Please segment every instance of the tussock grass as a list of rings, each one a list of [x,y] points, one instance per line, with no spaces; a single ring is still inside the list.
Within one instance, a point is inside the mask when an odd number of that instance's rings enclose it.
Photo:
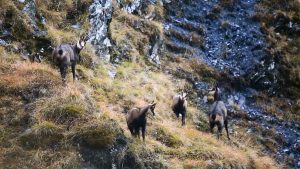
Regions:
[[[18,95],[22,94],[24,98],[25,97],[30,100],[35,95],[34,97],[45,95],[50,92],[53,86],[60,83],[59,75],[51,68],[47,65],[43,65],[34,63],[30,64],[26,63],[16,63],[11,66],[12,72],[7,72],[1,75],[0,86],[0,91],[2,91],[2,95],[5,94]]]
[[[164,19],[165,11],[163,6],[159,4],[159,2],[156,3],[158,4],[152,5],[148,5],[145,11],[146,13],[146,18],[148,15],[148,17],[150,16],[149,20],[150,19],[152,19],[158,21],[162,21]]]
[[[158,127],[156,131],[154,131],[154,137],[159,141],[166,145],[166,146],[171,147],[177,148],[181,146],[182,145],[182,141],[179,139],[177,135],[171,133],[167,130],[164,128],[160,127],[159,129]]]
[[[35,108],[34,113],[34,120],[40,122],[46,121],[50,121],[58,125],[63,125],[67,129],[80,125],[87,122],[91,118],[94,113],[98,113],[99,111],[96,106],[92,97],[90,89],[84,85],[72,84],[64,88],[63,86],[59,87],[52,97],[48,98],[41,99],[34,104]]]
[[[35,151],[29,151],[25,150],[21,147],[17,146],[14,146],[14,147],[2,149],[0,154],[3,159],[0,163],[1,166],[5,168],[82,168],[82,164],[81,163],[82,161],[78,153],[73,149],[68,150],[66,151],[62,151],[44,150],[40,149]]]
[[[62,128],[61,128],[53,123],[45,121],[41,123],[34,125],[31,130],[27,130],[20,138],[20,141],[23,146],[27,148],[37,148],[41,147],[42,148],[46,148],[56,146],[58,146],[59,142],[63,139]]]
[[[53,26],[47,25],[48,36],[52,41],[55,46],[60,45],[58,44],[64,43],[75,44],[77,39],[79,39],[79,37],[71,31],[63,31],[65,30],[58,29]]]
[[[100,148],[112,146],[117,136],[117,135],[122,134],[122,131],[116,122],[117,121],[109,120],[104,121],[100,120],[95,120],[97,121],[90,121],[89,123],[79,127],[76,129],[76,133],[72,136],[75,140],[75,142],[78,142],[84,145],[86,144],[87,145],[96,148]]]
[[[192,60],[188,62],[190,67],[191,67],[192,71],[197,75],[198,75],[201,80],[206,81],[211,83],[215,83],[219,76],[218,72],[214,69],[203,63],[198,59],[192,59]]]
[[[141,60],[142,56],[148,55],[148,50],[147,46],[152,44],[154,40],[150,38],[163,37],[163,27],[160,22],[152,21],[142,19],[137,16],[130,14],[128,14],[120,10],[114,11],[114,20],[110,24],[109,30],[112,39],[117,46],[122,49],[124,57],[128,58],[122,58],[126,60],[137,61]],[[114,51],[115,53],[113,57],[114,58],[121,54],[120,51]]]
[[[13,37],[19,40],[24,40],[31,39],[32,37],[33,30],[31,26],[30,25],[30,20],[28,16],[24,14],[18,5],[17,6],[18,2],[9,1],[5,0],[1,0],[0,3],[1,13],[0,11],[1,24],[6,24],[10,25],[11,30]]]
[[[76,119],[83,118],[84,115],[87,114],[88,110],[87,109],[87,105],[81,102],[77,102],[72,100],[70,104],[69,100],[71,98],[66,98],[66,100],[57,100],[48,102],[48,105],[45,106],[45,108],[42,108],[39,113],[43,119],[52,121],[59,124],[68,124],[72,123],[76,121]]]
[[[27,149],[37,153],[45,154],[54,161],[49,166],[72,165],[68,162],[56,159],[57,152],[52,154],[48,150],[54,147],[59,147],[60,157],[63,156],[68,159],[75,160],[74,165],[78,166],[81,159],[75,158],[73,150],[63,155],[74,143],[99,149],[113,145],[118,135],[124,135],[127,139],[131,138],[126,125],[125,116],[122,112],[124,108],[140,107],[154,100],[158,102],[156,109],[157,119],[148,118],[148,132],[146,138],[146,146],[138,140],[129,141],[129,149],[124,156],[128,157],[132,156],[136,160],[136,164],[141,166],[150,165],[159,167],[174,166],[178,168],[198,166],[207,168],[214,167],[250,167],[263,168],[267,166],[277,167],[271,158],[265,156],[263,162],[258,154],[251,149],[237,147],[221,140],[217,141],[216,137],[206,132],[204,128],[208,128],[206,115],[200,110],[193,106],[193,102],[189,103],[187,122],[187,127],[181,127],[180,122],[171,111],[172,96],[185,87],[186,81],[178,79],[173,79],[171,75],[165,74],[144,64],[128,63],[123,63],[116,68],[116,76],[112,79],[107,72],[113,68],[109,65],[99,64],[92,70],[79,65],[79,72],[83,79],[78,82],[69,82],[67,86],[62,86],[59,75],[57,71],[43,64],[32,64],[26,63],[13,64],[10,76],[3,75],[10,83],[6,82],[3,86],[11,91],[18,90],[29,84],[19,76],[28,77],[29,81],[44,83],[52,79],[58,79],[50,85],[53,92],[49,93],[48,98],[41,98],[37,100],[33,100],[29,112],[32,112],[31,122],[28,132],[20,132],[19,142],[23,150],[18,157],[27,155],[26,159],[21,160],[25,165],[35,164],[33,156]],[[11,138],[13,143],[14,137],[5,135],[6,132],[0,132],[4,135],[3,139]],[[13,154],[14,150],[8,147],[7,151]],[[44,161],[39,163],[40,167],[45,165]],[[39,149],[46,151],[41,153]],[[197,130],[198,125],[201,131]]]
[[[40,64],[35,63],[21,62],[17,59],[19,56],[0,47],[0,110],[0,159],[0,166],[7,168],[82,168],[86,164],[77,148],[91,147],[96,151],[110,148],[115,144],[118,137],[122,137],[126,143],[126,152],[124,152],[124,164],[134,164],[132,168],[215,168],[219,167],[228,168],[276,168],[277,164],[269,157],[259,154],[255,148],[248,148],[249,143],[233,138],[233,142],[228,142],[223,139],[217,141],[215,136],[207,132],[208,126],[206,114],[194,105],[191,94],[188,103],[187,124],[184,128],[171,110],[172,96],[185,89],[191,87],[185,80],[177,78],[161,70],[148,65],[144,58],[147,52],[146,46],[150,44],[152,36],[162,36],[163,28],[160,22],[163,12],[162,6],[149,6],[148,13],[155,13],[154,21],[145,20],[135,15],[127,14],[122,11],[116,11],[110,26],[111,37],[116,45],[122,50],[128,45],[134,49],[128,52],[130,56],[136,56],[136,62],[125,62],[118,65],[105,64],[98,61],[93,49],[89,44],[82,54],[84,63],[78,66],[80,81],[76,82],[69,80],[66,86],[62,85],[60,76],[57,70],[44,63]],[[72,10],[76,9],[72,0],[58,1],[36,0],[38,11],[46,17],[47,23],[48,38],[56,45],[63,42],[74,43],[79,32],[70,30],[66,18],[68,8]],[[139,139],[132,139],[126,125],[124,110],[131,108],[144,106],[153,100],[157,102],[156,112],[157,120],[148,115],[148,125],[145,145]],[[213,83],[217,76],[215,72],[201,63],[194,64],[186,59],[178,59],[178,63],[169,63],[165,65],[168,70],[171,66],[175,71],[179,66],[201,78]],[[193,39],[197,43],[200,37],[195,35]],[[117,76],[111,78],[110,74],[115,71]],[[85,0],[80,3],[89,3],[89,0]],[[135,24],[140,23],[141,28]]]

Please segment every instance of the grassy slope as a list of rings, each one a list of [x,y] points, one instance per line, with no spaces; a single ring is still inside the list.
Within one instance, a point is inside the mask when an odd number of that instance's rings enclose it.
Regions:
[[[94,147],[100,149],[113,143],[117,134],[123,133],[129,142],[130,151],[141,157],[145,151],[156,154],[160,162],[170,168],[213,168],[220,166],[227,168],[233,167],[256,168],[274,168],[278,167],[271,158],[259,153],[260,146],[256,144],[240,130],[241,132],[229,142],[224,138],[217,140],[215,136],[206,132],[208,128],[206,114],[190,102],[188,112],[187,125],[183,128],[170,109],[171,97],[180,90],[189,87],[188,82],[177,78],[154,67],[142,58],[144,54],[140,47],[138,39],[130,39],[130,44],[136,49],[138,60],[132,63],[125,62],[117,66],[116,71],[117,73],[115,79],[109,78],[108,71],[115,69],[113,65],[101,63],[92,69],[88,66],[91,60],[97,60],[97,56],[93,55],[90,45],[83,51],[86,59],[83,65],[78,66],[78,71],[81,77],[80,81],[73,83],[69,74],[67,87],[62,85],[58,71],[50,65],[45,63],[39,64],[20,61],[19,54],[7,52],[4,48],[0,48],[1,53],[0,62],[0,114],[0,166],[11,168],[82,168],[82,160],[75,145],[76,141],[72,138],[78,137]],[[153,100],[159,102],[156,109],[157,119],[149,118],[146,143],[131,138],[126,126],[124,108],[136,106],[142,106]],[[134,38],[142,33],[131,26],[129,19],[139,19],[138,17],[121,13],[121,16],[114,16],[112,24],[119,24],[127,21],[126,29],[110,26],[117,30],[112,30],[112,36],[120,47],[127,37]],[[66,29],[61,29],[59,25],[47,26],[49,37],[54,44],[71,39],[79,33]],[[193,68],[188,61],[183,59],[179,64],[165,60],[166,66],[176,69],[176,65],[192,72]],[[149,37],[159,29],[159,21],[146,23],[152,26],[146,35],[141,36],[146,44]],[[47,18],[51,24],[51,17],[61,17],[64,22],[64,15],[49,12]],[[56,31],[63,31],[66,36],[60,37]],[[127,33],[123,33],[116,29],[121,29]],[[46,10],[42,6],[39,10]],[[63,14],[65,9],[61,9]]]

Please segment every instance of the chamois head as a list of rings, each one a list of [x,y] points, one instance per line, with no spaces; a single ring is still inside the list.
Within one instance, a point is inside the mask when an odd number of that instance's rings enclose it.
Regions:
[[[187,95],[187,93],[183,92],[181,94],[182,99],[185,99]]]
[[[150,106],[149,109],[153,115],[154,117],[155,115],[155,114],[154,110],[156,106],[157,102],[156,104],[154,101],[150,104],[148,105]]]
[[[214,89],[215,93],[214,91],[214,101],[220,101],[221,100],[220,95],[220,90],[217,85]]]
[[[76,44],[76,48],[77,48],[79,52],[83,49],[86,44],[87,39],[88,41],[88,36],[86,35],[81,35],[79,40]]]

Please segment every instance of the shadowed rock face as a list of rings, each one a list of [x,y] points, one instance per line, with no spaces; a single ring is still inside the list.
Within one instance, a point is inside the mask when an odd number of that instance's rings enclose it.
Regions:
[[[216,68],[221,71],[227,71],[231,76],[240,77],[245,77],[251,84],[260,89],[273,89],[277,81],[276,72],[277,67],[273,59],[265,51],[267,46],[264,34],[260,31],[260,23],[251,18],[255,13],[255,0],[251,0],[233,1],[233,6],[226,6],[217,0],[207,1],[195,0],[197,1],[180,1],[177,3],[172,3],[167,6],[167,20],[165,24],[167,39],[166,46],[169,52],[175,55],[185,55],[189,57],[196,57],[201,59],[207,64]],[[187,34],[190,38],[186,38]],[[196,40],[197,36],[199,40]]]
[[[280,88],[277,83],[279,74],[278,69],[278,60],[267,53],[268,45],[266,41],[265,36],[261,31],[260,23],[254,19],[256,0],[248,0],[232,1],[234,5],[226,4],[221,4],[222,1],[216,0],[202,0],[188,1],[180,0],[167,5],[166,8],[166,21],[164,25],[166,38],[165,43],[166,50],[172,57],[193,57],[201,59],[207,64],[215,68],[220,72],[225,72],[232,77],[241,79],[245,79],[249,88],[245,87],[239,88],[236,86],[229,90],[221,86],[223,93],[222,100],[226,102],[226,105],[230,110],[234,104],[241,108],[247,115],[248,123],[252,123],[260,127],[264,130],[275,129],[279,150],[275,156],[279,161],[283,161],[287,158],[292,158],[294,161],[290,165],[296,168],[300,166],[300,159],[299,154],[295,150],[299,145],[299,124],[284,121],[266,112],[258,105],[254,98],[257,94],[256,89],[262,90],[272,94]],[[209,85],[203,82],[192,80],[192,82],[199,93],[208,89]],[[199,104],[203,107],[209,108],[200,98]],[[238,123],[242,119],[236,119],[231,121],[231,125]],[[255,133],[256,127],[249,128],[249,133]],[[183,75],[184,78],[189,79],[188,75]],[[232,83],[229,78],[226,83]],[[200,94],[201,98],[204,95]]]

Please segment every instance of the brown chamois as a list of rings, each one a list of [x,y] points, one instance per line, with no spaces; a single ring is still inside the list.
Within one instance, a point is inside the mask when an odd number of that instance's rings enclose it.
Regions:
[[[213,129],[216,124],[218,128],[218,131],[217,136],[219,140],[219,135],[223,134],[222,133],[223,126],[225,126],[226,131],[228,140],[230,140],[229,134],[228,131],[228,123],[227,114],[227,110],[223,101],[221,101],[220,94],[220,89],[217,87],[215,87],[214,99],[214,103],[211,105],[209,117],[210,129],[213,134]]]
[[[156,105],[156,103],[152,103],[142,108],[134,108],[128,111],[127,116],[126,114],[126,119],[128,127],[132,135],[136,137],[137,135],[140,139],[140,130],[141,128],[142,132],[143,141],[145,141],[145,135],[147,120],[146,115],[150,110],[155,118],[155,114],[154,110]]]
[[[171,106],[174,113],[176,114],[177,118],[178,118],[180,114],[182,117],[182,126],[186,125],[185,124],[186,113],[187,107],[186,93],[182,93],[181,95],[177,95],[173,97],[173,101],[172,106]]]
[[[61,44],[54,49],[52,53],[52,56],[54,61],[59,68],[63,82],[65,83],[66,79],[66,76],[67,68],[71,65],[73,77],[73,80],[77,80],[76,69],[75,69],[77,62],[78,64],[81,60],[80,51],[82,50],[86,43],[87,39],[87,37],[80,37],[80,40],[75,44],[77,45],[65,44]]]

